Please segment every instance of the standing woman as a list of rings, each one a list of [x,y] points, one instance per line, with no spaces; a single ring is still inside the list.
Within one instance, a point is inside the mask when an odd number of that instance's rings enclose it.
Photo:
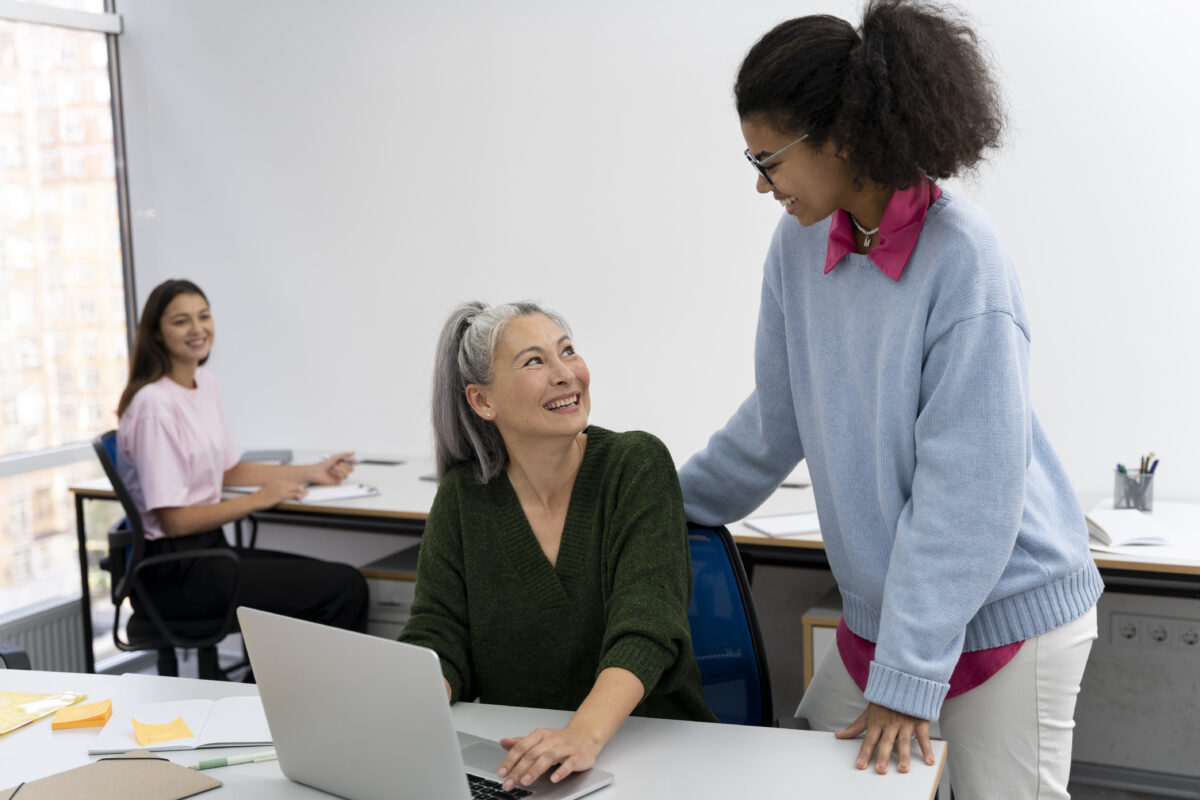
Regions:
[[[240,462],[224,419],[215,378],[201,367],[210,356],[215,332],[208,301],[198,286],[188,280],[169,280],[157,286],[148,297],[137,329],[129,379],[118,406],[118,470],[143,516],[147,556],[182,550],[229,547],[220,526],[306,494],[305,483],[337,484],[352,470],[352,453],[340,453],[312,465],[279,466]],[[367,592],[364,577],[353,567],[277,552],[249,549],[240,552],[240,582],[234,598],[233,571],[223,560],[203,559],[171,563],[143,572],[143,584],[167,619],[222,617],[231,602],[358,631],[365,631]],[[261,485],[259,491],[223,501],[222,486]],[[141,605],[137,593],[132,597],[136,609]]]
[[[807,459],[828,560],[843,597],[844,615],[835,640],[797,710],[815,727],[850,737],[865,733],[856,766],[885,772],[894,748],[905,772],[914,735],[928,762],[931,720],[949,742],[952,783],[959,797],[1066,798],[1075,699],[1096,627],[1094,607],[1103,585],[1089,554],[1085,521],[1067,477],[1031,407],[1028,369],[1030,327],[1013,266],[989,217],[965,199],[943,191],[934,183],[973,166],[998,142],[1002,122],[998,92],[972,30],[950,11],[906,0],[882,0],[868,4],[860,30],[833,16],[810,16],[783,22],[754,45],[741,66],[734,91],[748,158],[758,173],[757,191],[772,195],[785,208],[766,257],[757,335],[755,391],[679,474],[689,519],[713,525],[744,517],[770,495],[801,459]]]
[[[489,307],[470,302],[455,309],[444,326],[437,348],[433,397],[434,435],[440,485],[423,534],[412,615],[399,638],[438,652],[448,699],[568,710],[575,712],[563,730],[540,729],[499,743],[510,750],[498,773],[507,788],[530,784],[549,769],[552,782],[589,767],[629,714],[716,722],[704,701],[687,615],[692,578],[685,521],[675,466],[663,443],[646,432],[617,433],[590,424],[590,374],[561,317],[528,302]]]

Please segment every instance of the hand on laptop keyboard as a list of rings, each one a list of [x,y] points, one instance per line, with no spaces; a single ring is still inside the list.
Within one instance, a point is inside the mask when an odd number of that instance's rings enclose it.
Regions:
[[[473,800],[518,800],[532,794],[530,790],[518,787],[505,791],[501,783],[476,776],[468,773],[467,775]]]

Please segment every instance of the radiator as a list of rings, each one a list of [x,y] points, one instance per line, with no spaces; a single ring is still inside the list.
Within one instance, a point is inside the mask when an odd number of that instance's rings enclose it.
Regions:
[[[23,649],[29,655],[33,669],[66,672],[86,672],[80,600],[75,598],[49,600],[26,608],[16,613],[0,616],[0,637]]]

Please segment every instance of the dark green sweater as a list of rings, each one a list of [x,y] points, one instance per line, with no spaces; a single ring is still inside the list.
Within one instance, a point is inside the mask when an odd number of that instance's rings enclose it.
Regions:
[[[454,466],[443,478],[421,541],[414,609],[399,639],[437,651],[454,700],[478,698],[487,703],[575,710],[590,691],[600,671],[613,665],[631,671],[642,681],[646,695],[633,713],[647,716],[716,721],[702,699],[700,675],[691,644],[687,612],[691,587],[691,569],[682,500],[675,467],[665,446],[649,433],[616,433],[590,425],[583,460],[573,488],[556,564],[552,566],[539,545],[505,472],[481,486],[467,463]]]

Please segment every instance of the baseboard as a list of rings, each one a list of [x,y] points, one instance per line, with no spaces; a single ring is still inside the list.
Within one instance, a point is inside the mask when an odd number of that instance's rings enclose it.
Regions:
[[[1071,771],[1071,783],[1102,788],[1134,791],[1166,798],[1193,798],[1200,797],[1200,778],[1083,762],[1073,761]]]

